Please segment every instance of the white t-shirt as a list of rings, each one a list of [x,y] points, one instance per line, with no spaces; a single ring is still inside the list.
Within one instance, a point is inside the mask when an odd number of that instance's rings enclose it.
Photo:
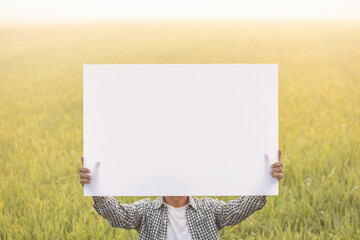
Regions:
[[[167,236],[166,240],[191,240],[191,237],[186,219],[185,210],[187,206],[188,205],[178,208],[173,207],[165,203],[168,208],[168,219]]]

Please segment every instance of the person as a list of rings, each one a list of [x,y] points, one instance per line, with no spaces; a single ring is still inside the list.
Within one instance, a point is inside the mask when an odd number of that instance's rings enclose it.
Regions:
[[[266,196],[245,196],[232,200],[226,202],[208,197],[204,197],[200,199],[190,196],[167,196],[159,197],[153,201],[148,198],[143,199],[130,204],[122,204],[113,197],[105,196],[93,196],[93,206],[99,215],[106,219],[111,226],[115,228],[134,229],[139,233],[138,239],[155,240],[206,240],[219,239],[218,231],[227,226],[237,225],[258,210],[262,209],[267,201]],[[271,176],[277,178],[279,182],[284,176],[283,165],[280,159],[282,149],[278,149],[278,162],[271,165]],[[80,166],[80,183],[82,186],[91,182],[90,170]]]

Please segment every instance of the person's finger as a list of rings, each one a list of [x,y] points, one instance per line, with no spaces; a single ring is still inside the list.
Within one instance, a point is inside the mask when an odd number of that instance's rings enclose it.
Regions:
[[[80,179],[82,179],[82,178],[91,180],[91,176],[86,173],[80,173]]]
[[[85,157],[81,156],[82,167],[84,164],[84,158]]]
[[[90,170],[89,169],[84,167],[80,167],[79,170],[79,172],[90,173]]]
[[[86,179],[80,179],[79,181],[81,184],[90,183],[90,180]]]
[[[282,162],[276,162],[272,164],[271,167],[271,168],[282,167],[283,167],[283,166]]]
[[[281,157],[281,153],[282,153],[281,149],[278,149],[278,160],[280,163],[281,159],[280,161]]]
[[[279,179],[280,177],[280,179],[283,178],[283,173],[272,173],[274,174],[270,174],[274,177],[275,177]]]
[[[274,169],[269,172],[271,173],[283,173],[283,168],[281,167],[278,167],[274,168]]]
[[[81,179],[79,180],[80,184],[84,185],[85,184],[89,184],[90,182],[90,180],[86,179]]]
[[[82,180],[82,178],[91,180],[91,176],[85,173],[80,173],[80,177]]]

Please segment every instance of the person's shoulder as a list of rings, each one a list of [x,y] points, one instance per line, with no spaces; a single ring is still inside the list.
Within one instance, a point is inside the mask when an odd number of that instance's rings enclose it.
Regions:
[[[157,199],[152,200],[149,198],[144,198],[133,203],[134,204],[138,206],[140,206],[146,209],[155,209],[159,207],[161,205],[162,201],[161,197],[155,198]]]
[[[215,204],[216,204],[216,200],[211,197],[204,197],[200,198],[192,197],[193,200],[195,205],[200,209],[210,209],[214,208]]]
[[[150,204],[151,204],[151,202],[150,198],[145,198],[138,200],[134,202],[133,203],[133,204],[138,205],[142,205],[146,206]]]
[[[203,197],[199,199],[197,198],[193,198],[195,199],[199,202],[197,203],[204,204],[212,204],[216,201],[218,200],[216,199],[215,199],[212,197]]]

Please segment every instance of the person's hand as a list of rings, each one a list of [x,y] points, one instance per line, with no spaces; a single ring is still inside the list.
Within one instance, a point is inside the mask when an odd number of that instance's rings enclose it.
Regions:
[[[277,178],[279,182],[284,176],[283,167],[283,165],[281,161],[280,162],[281,153],[281,149],[278,149],[278,162],[275,163],[271,165],[271,169],[270,173],[272,176],[273,177]]]
[[[80,178],[80,180],[79,181],[82,186],[84,186],[84,184],[89,184],[91,181],[91,176],[87,174],[91,172],[90,171],[88,168],[83,167],[83,164],[84,158],[82,155],[81,159],[82,163],[82,167],[79,168]]]
[[[79,181],[82,186],[84,186],[84,184],[89,184],[91,181],[91,176],[87,174],[91,172],[90,171],[88,168],[83,167],[84,159],[83,155],[81,158],[82,163],[82,167],[79,168],[80,178],[80,180]],[[99,198],[99,196],[91,196],[94,198]]]

